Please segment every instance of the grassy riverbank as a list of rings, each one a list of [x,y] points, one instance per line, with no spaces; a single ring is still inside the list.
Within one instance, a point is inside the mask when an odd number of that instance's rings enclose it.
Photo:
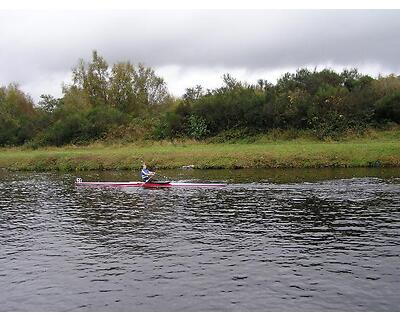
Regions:
[[[45,148],[36,150],[20,148],[6,148],[0,149],[0,168],[11,170],[28,170],[45,171],[56,170],[65,171],[131,169],[138,168],[144,159],[151,167],[164,168],[177,168],[187,165],[193,165],[197,168],[280,168],[344,167],[400,166],[400,131],[383,132],[367,138],[355,138],[350,140],[338,142],[322,142],[304,138],[287,141],[271,141],[269,136],[260,137],[251,143],[214,144],[200,143],[191,141],[178,143],[164,142],[155,142],[147,144],[110,145],[96,144],[82,147],[70,146],[59,148]]]

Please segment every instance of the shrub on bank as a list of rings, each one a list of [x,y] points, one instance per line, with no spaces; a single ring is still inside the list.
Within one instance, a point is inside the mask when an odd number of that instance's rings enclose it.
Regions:
[[[57,98],[43,94],[37,105],[15,85],[0,88],[0,146],[25,145],[34,148],[47,145],[86,144],[96,141],[119,142],[123,143],[150,140],[160,140],[193,139],[197,141],[222,142],[253,142],[260,134],[272,137],[279,132],[279,138],[293,139],[305,132],[320,140],[342,140],[347,134],[362,135],[365,130],[376,128],[386,128],[389,124],[400,124],[400,77],[393,75],[375,78],[360,74],[357,70],[345,70],[340,73],[327,69],[321,71],[301,69],[293,73],[286,73],[273,84],[261,79],[255,85],[237,80],[228,74],[223,76],[224,83],[221,87],[211,90],[205,90],[200,86],[189,88],[180,99],[169,96],[165,81],[150,68],[125,62],[119,62],[111,66],[94,50],[90,62],[80,61],[74,69],[71,84],[63,86],[63,97]]]

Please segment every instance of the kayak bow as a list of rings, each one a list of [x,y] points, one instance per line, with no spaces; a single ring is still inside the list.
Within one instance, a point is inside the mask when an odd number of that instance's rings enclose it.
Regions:
[[[76,187],[77,186],[100,187],[132,187],[155,188],[160,188],[183,187],[223,187],[227,184],[215,183],[195,183],[187,182],[189,183],[181,182],[156,182],[158,181],[150,182],[139,182],[141,181],[133,182],[84,182],[81,178],[77,178],[75,182]]]

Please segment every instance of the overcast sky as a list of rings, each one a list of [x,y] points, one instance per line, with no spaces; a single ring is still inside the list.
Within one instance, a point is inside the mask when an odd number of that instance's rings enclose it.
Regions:
[[[339,70],[345,67],[357,67],[363,72],[373,75],[393,73],[400,74],[400,10],[358,10],[354,11],[346,10],[279,11],[269,10],[155,11],[118,10],[114,11],[36,11],[0,10],[0,86],[16,82],[36,100],[43,92],[60,96],[62,81],[69,83],[71,70],[80,58],[89,59],[94,48],[111,64],[118,61],[142,62],[154,68],[167,82],[170,92],[175,95],[183,94],[185,88],[198,84],[210,88],[220,85],[222,74],[228,72],[241,80],[254,81],[261,78],[273,81],[287,71],[293,71],[300,67],[320,68],[329,67]]]

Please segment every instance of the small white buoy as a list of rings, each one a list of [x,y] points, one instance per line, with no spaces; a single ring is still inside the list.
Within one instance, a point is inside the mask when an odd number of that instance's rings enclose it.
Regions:
[[[190,169],[194,169],[194,165],[188,165],[186,166],[182,166],[181,169],[189,170]]]

